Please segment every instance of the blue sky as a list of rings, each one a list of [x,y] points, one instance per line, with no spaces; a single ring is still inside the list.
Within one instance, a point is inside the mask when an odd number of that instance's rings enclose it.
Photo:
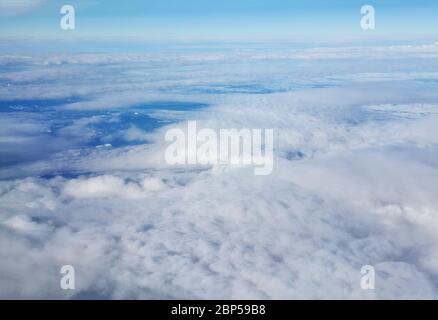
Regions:
[[[438,2],[431,0],[406,1],[400,0],[330,0],[222,0],[218,1],[206,0],[162,0],[158,1],[132,0],[123,2],[111,0],[102,1],[96,0],[47,1],[41,0],[2,0],[0,4],[0,37],[80,38],[113,37],[131,37],[145,39],[298,39],[319,39],[327,40],[360,39],[370,37],[396,40],[401,39],[410,40],[424,38],[433,39],[438,29]],[[76,30],[67,32],[59,29],[60,7],[65,4],[72,4],[76,10]],[[363,31],[360,27],[360,7],[365,4],[370,4],[376,7],[377,28],[373,31]],[[11,3],[16,7],[11,9]]]

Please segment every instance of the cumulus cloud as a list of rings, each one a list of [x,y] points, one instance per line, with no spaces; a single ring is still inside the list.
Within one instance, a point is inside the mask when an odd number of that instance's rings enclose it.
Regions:
[[[144,197],[144,191],[158,191],[164,188],[165,184],[158,178],[146,178],[138,184],[130,182],[127,183],[122,179],[116,176],[104,175],[85,179],[77,179],[71,180],[65,185],[64,193],[69,196],[80,199],[104,198],[113,197],[118,197],[126,199],[135,199]]]
[[[7,227],[14,231],[21,232],[27,234],[39,234],[49,232],[51,228],[47,225],[44,225],[36,223],[30,220],[31,219],[27,216],[22,216],[19,215],[8,218],[2,224]]]
[[[158,59],[127,55],[2,57],[0,61],[20,65],[23,71],[5,72],[0,78],[3,114],[0,129],[0,152],[11,150],[13,144],[27,150],[33,141],[37,146],[58,144],[46,157],[36,157],[32,151],[18,163],[0,166],[0,296],[26,298],[280,298],[417,298],[436,299],[438,294],[437,218],[438,147],[438,63],[430,57],[437,54],[436,45],[411,47],[371,48],[367,51],[351,48],[301,50],[297,52],[253,52],[232,58],[234,53],[163,55]],[[251,167],[170,166],[164,162],[165,132],[170,128],[184,128],[188,118],[207,128],[273,128],[276,134],[274,171],[270,176],[255,176]],[[76,267],[77,290],[70,292],[59,289],[59,268],[67,263]],[[376,267],[376,291],[363,291],[360,286],[360,269],[364,264]],[[149,128],[142,126],[151,119],[160,123]],[[400,57],[394,63],[381,57]],[[124,144],[113,146],[115,139],[123,140]],[[32,270],[32,280],[25,278]]]

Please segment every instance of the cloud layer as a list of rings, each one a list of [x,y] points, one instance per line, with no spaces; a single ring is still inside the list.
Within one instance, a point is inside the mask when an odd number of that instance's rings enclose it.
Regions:
[[[291,53],[256,50],[250,53],[230,52],[141,55],[1,56],[0,63],[4,71],[0,77],[1,112],[0,143],[0,296],[6,298],[224,298],[240,299],[341,298],[417,298],[436,299],[438,294],[438,192],[438,61],[436,45],[413,47],[317,49],[302,50]],[[273,128],[276,133],[276,159],[272,176],[254,176],[252,167],[212,166],[171,167],[164,162],[164,134],[169,127],[184,127],[189,119],[207,128]],[[75,267],[77,280],[76,291],[62,291],[59,286],[59,268],[67,263]],[[363,265],[373,265],[377,271],[376,290],[366,291],[360,288],[360,270]]]
[[[0,16],[5,16],[16,15],[24,13],[35,9],[43,5],[46,1],[47,0],[2,0],[0,3]]]

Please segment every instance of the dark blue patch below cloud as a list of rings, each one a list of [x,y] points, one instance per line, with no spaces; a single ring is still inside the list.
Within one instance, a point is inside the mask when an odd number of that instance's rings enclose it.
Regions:
[[[20,139],[17,143],[11,142],[0,142],[0,168],[28,163],[46,158],[56,153],[76,149],[85,151],[101,147],[117,148],[148,143],[145,135],[175,120],[168,119],[159,119],[152,116],[153,112],[162,110],[181,111],[191,111],[207,107],[207,104],[194,102],[179,102],[175,101],[169,102],[140,103],[127,108],[118,108],[102,110],[71,110],[59,107],[80,100],[80,98],[72,98],[70,99],[56,99],[0,101],[0,110],[4,119],[10,119],[17,123],[25,124],[30,121],[34,124],[41,125],[41,129],[31,133],[19,132]],[[134,135],[128,135],[134,130]]]

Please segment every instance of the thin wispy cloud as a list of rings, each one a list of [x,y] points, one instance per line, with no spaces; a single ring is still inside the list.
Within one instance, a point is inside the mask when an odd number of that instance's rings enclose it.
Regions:
[[[2,0],[0,3],[0,16],[13,16],[22,14],[30,12],[46,4],[47,0]]]

